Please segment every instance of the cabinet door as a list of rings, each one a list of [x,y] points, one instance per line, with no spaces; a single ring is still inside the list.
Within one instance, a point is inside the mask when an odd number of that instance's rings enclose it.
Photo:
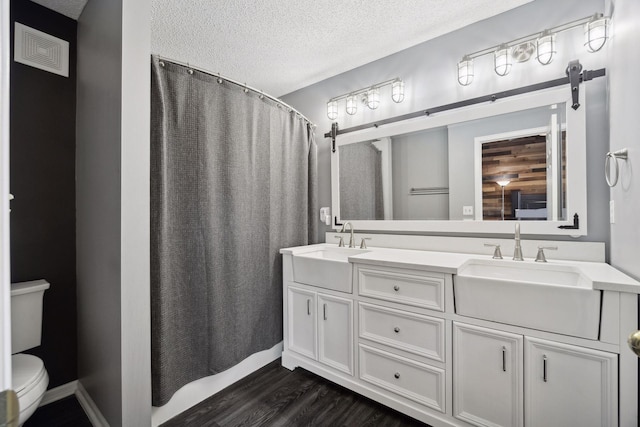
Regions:
[[[580,426],[584,427],[617,426],[617,355],[600,351],[594,350],[532,338],[525,338],[525,424],[529,427],[541,426],[548,427]]]
[[[353,376],[353,349],[354,345],[353,338],[353,304],[352,300],[342,298],[323,294],[318,294],[318,328],[319,350],[318,360],[334,368]]]
[[[453,322],[453,408],[455,417],[478,426],[503,426],[518,427],[523,425],[522,370],[523,336]]]
[[[316,358],[316,293],[311,291],[290,287],[288,289],[288,335],[289,341],[288,345],[289,349],[315,360]]]

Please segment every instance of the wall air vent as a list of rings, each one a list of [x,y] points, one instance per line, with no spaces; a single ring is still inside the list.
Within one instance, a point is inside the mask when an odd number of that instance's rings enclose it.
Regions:
[[[68,77],[69,73],[69,43],[66,41],[29,27],[15,21],[15,30],[14,61],[56,74]]]

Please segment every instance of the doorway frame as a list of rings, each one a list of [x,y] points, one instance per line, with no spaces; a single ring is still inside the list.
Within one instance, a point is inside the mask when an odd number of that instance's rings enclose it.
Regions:
[[[10,242],[9,235],[10,231],[9,222],[9,140],[10,136],[9,127],[10,98],[9,93],[10,41],[10,18],[9,1],[2,0],[0,4],[0,134],[0,392],[11,388],[11,326],[10,303]]]

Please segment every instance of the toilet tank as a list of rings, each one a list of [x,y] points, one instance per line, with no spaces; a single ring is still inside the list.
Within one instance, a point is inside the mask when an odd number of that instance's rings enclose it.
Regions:
[[[41,342],[42,322],[43,300],[44,291],[51,286],[46,280],[41,279],[39,280],[16,283],[11,284],[11,324],[12,354],[18,353],[31,348],[39,346]]]

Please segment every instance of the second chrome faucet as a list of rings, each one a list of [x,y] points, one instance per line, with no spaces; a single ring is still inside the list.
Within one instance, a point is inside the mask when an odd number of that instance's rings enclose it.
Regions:
[[[520,261],[524,261],[522,253],[520,237],[520,224],[516,222],[515,227],[515,236],[514,234],[515,244],[513,258],[513,260]]]

